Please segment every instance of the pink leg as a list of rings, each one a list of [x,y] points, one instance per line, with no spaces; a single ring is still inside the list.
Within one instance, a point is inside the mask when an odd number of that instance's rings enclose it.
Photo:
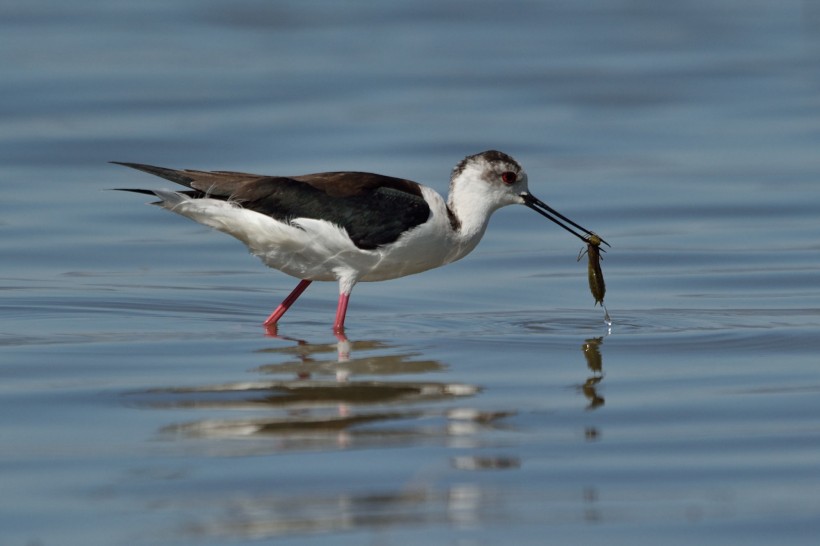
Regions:
[[[341,293],[339,297],[337,309],[336,317],[333,329],[336,333],[344,333],[344,323],[350,295],[348,294]]]
[[[311,280],[301,280],[299,284],[296,287],[264,322],[265,326],[275,325],[277,322],[292,305],[296,300],[312,282]]]

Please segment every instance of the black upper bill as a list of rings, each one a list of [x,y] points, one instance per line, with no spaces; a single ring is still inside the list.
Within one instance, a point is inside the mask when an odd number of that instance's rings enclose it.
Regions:
[[[555,210],[529,193],[522,193],[521,196],[523,198],[525,205],[558,225],[570,233],[588,243],[591,236],[597,236],[604,245],[611,246],[607,242],[592,232],[581,226]],[[580,234],[568,226],[573,226],[587,235],[585,236]]]

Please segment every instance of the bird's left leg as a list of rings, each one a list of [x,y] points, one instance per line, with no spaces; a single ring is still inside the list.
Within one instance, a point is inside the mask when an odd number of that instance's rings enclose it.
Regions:
[[[340,293],[337,308],[336,316],[333,329],[336,334],[343,334],[344,330],[344,323],[345,319],[350,296],[350,294]]]
[[[344,336],[344,324],[349,301],[352,290],[358,280],[354,274],[345,274],[343,273],[339,275],[339,297],[333,331],[338,335]]]

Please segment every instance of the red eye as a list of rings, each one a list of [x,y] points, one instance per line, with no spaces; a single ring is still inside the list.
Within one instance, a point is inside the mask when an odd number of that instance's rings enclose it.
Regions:
[[[507,171],[502,173],[501,178],[503,182],[509,185],[510,185],[516,182],[517,178],[517,174],[511,171]]]

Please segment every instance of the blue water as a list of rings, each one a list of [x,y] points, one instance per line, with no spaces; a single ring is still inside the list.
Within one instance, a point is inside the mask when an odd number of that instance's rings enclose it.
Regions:
[[[820,530],[820,76],[820,9],[808,1],[567,2],[254,2],[11,1],[0,4],[0,543],[4,545],[219,544],[577,544],[814,544]],[[144,204],[145,196],[106,191],[118,187],[166,188],[171,184],[106,162],[116,160],[190,168],[293,174],[331,170],[366,170],[418,180],[445,193],[451,168],[462,156],[493,147],[510,153],[527,168],[533,193],[613,243],[603,262],[611,329],[588,291],[579,242],[521,206],[498,211],[476,252],[456,264],[406,279],[356,286],[348,313],[346,343],[331,334],[337,287],[316,282],[284,318],[275,338],[259,324],[297,282],[260,264],[234,239]]]

